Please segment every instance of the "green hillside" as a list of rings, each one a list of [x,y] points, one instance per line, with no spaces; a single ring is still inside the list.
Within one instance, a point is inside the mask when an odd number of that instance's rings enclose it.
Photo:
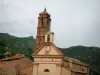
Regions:
[[[5,52],[5,47],[8,47],[10,49],[10,53],[13,55],[17,54],[18,53],[24,54],[29,57],[31,57],[31,53],[33,52],[33,48],[35,48],[35,40],[32,36],[26,37],[17,37],[4,33],[0,33],[0,57],[2,58]]]
[[[89,64],[90,68],[90,75],[100,75],[100,48],[96,47],[92,47],[78,46],[72,46],[74,47],[66,48],[61,48],[63,49],[60,48],[64,53],[66,56],[70,57],[81,60],[81,61],[86,63]]]
[[[32,36],[26,37],[17,37],[10,35],[6,33],[0,33],[0,59],[3,58],[4,58],[5,48],[6,47],[8,47],[10,50],[10,54],[11,52],[12,56],[18,53],[25,54],[28,58],[32,59],[32,56],[31,55],[33,51],[35,48],[35,40]],[[74,58],[81,60],[81,61],[86,63],[90,65],[90,75],[100,75],[100,48],[96,47],[92,47],[78,46],[72,46],[74,47],[64,48],[60,48],[64,53],[66,56]]]

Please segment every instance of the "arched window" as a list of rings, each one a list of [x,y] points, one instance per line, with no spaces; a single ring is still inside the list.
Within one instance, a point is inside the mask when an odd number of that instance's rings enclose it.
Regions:
[[[47,38],[47,42],[50,42],[50,35],[48,35]]]
[[[43,27],[43,16],[41,19],[42,25]]]
[[[49,69],[45,69],[44,72],[49,72]]]

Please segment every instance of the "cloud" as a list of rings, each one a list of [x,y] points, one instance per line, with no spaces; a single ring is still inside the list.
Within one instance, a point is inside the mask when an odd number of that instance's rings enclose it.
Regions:
[[[47,12],[50,13],[52,21],[51,26],[52,27],[51,30],[54,31],[55,35],[55,37],[54,35],[56,45],[60,47],[67,47],[75,45],[95,46],[96,46],[100,47],[100,33],[99,35],[100,29],[100,4],[99,6],[100,1],[98,0],[47,0],[41,0],[43,1],[37,0],[4,0],[0,0],[0,32],[4,32],[9,33],[13,35],[22,37],[27,36],[33,35],[35,38],[36,34],[37,24],[38,18],[37,18],[39,13],[42,12],[46,4]]]

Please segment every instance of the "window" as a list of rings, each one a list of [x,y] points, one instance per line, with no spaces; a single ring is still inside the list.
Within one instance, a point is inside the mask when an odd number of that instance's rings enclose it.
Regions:
[[[50,35],[48,35],[47,38],[47,42],[50,42]]]
[[[84,71],[84,69],[81,70]]]
[[[42,27],[43,25],[43,20],[42,22]]]
[[[43,16],[41,19],[42,25],[43,27]]]
[[[49,69],[45,69],[44,72],[49,72]]]

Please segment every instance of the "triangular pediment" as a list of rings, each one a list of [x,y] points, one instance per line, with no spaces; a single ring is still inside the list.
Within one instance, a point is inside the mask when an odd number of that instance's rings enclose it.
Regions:
[[[55,55],[60,56],[62,56],[63,55],[62,51],[57,48],[54,44],[50,44],[49,46],[43,45],[42,46],[38,51],[37,49],[33,55],[44,55],[42,56],[48,55],[53,56],[51,55],[57,56]]]

